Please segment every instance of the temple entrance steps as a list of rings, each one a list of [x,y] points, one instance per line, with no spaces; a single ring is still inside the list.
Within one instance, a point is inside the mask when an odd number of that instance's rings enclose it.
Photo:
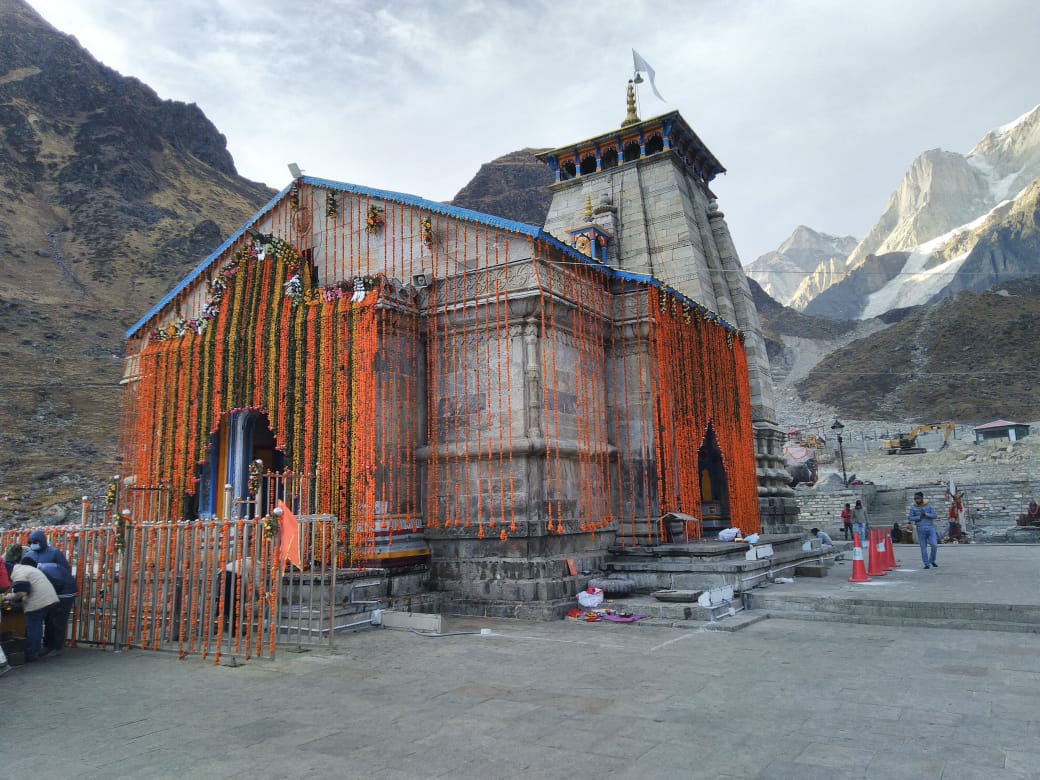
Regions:
[[[893,523],[905,524],[909,503],[909,498],[912,494],[903,489],[886,489],[877,491],[874,495],[874,500],[868,510],[868,520],[871,528],[880,528],[891,529]]]
[[[606,578],[622,578],[632,582],[634,595],[623,598],[608,598],[603,605],[616,611],[644,615],[646,624],[685,627],[715,627],[729,631],[756,622],[767,615],[755,615],[748,607],[747,597],[760,585],[785,576],[826,577],[836,557],[845,554],[852,545],[838,540],[833,549],[824,550],[814,541],[805,549],[808,536],[803,532],[762,535],[754,546],[744,542],[721,542],[716,539],[706,539],[684,544],[660,544],[631,548],[612,547],[604,565]]]
[[[838,540],[832,550],[824,550],[817,544],[807,551],[802,547],[809,538],[805,533],[780,534],[762,534],[755,546],[744,542],[721,542],[716,539],[706,539],[684,544],[660,544],[628,548],[611,547],[604,564],[608,576],[622,576],[634,582],[635,593],[648,594],[657,591],[677,591],[704,590],[727,585],[739,593],[800,566],[825,564],[850,546]]]
[[[424,590],[428,577],[427,566],[412,566],[407,569],[388,570],[380,569],[337,571],[335,585],[331,588],[329,573],[312,575],[298,574],[285,576],[277,617],[276,635],[278,644],[290,644],[295,640],[313,644],[329,637],[330,632],[336,634],[373,625],[373,612],[390,610],[406,612],[434,613],[439,611],[440,595]]]

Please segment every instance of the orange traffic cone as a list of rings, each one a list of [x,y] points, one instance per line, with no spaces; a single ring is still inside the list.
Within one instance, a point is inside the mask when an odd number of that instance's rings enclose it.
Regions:
[[[859,583],[870,582],[870,578],[868,577],[864,563],[863,552],[860,541],[859,534],[854,534],[853,561],[852,575],[849,579],[848,582]]]
[[[885,576],[886,572],[885,566],[882,560],[882,546],[877,537],[876,529],[869,530],[870,539],[868,576],[873,577]]]
[[[896,563],[894,557],[893,545],[891,537],[887,530],[878,532],[883,536],[884,549],[884,561],[886,570],[890,571],[896,569]]]

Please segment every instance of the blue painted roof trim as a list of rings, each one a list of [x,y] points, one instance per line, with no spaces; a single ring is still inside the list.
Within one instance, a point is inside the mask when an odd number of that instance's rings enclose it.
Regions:
[[[129,339],[141,328],[154,317],[181,292],[204,272],[225,251],[236,242],[243,234],[281,199],[286,195],[291,187],[291,183],[273,198],[247,222],[203,261],[186,277],[145,315],[126,332],[124,338]]]
[[[382,200],[393,201],[417,207],[427,211],[508,231],[546,242],[574,260],[611,276],[652,285],[678,298],[698,311],[710,311],[711,318],[730,330],[738,330],[718,315],[654,278],[646,275],[616,270],[595,261],[536,226],[430,200],[413,195],[304,176],[299,181],[313,186],[364,195]],[[247,222],[212,253],[146,314],[126,332],[125,338],[129,339],[206,270],[251,227],[288,194],[291,188],[291,183],[275,196]]]
[[[693,300],[654,277],[642,274],[612,269],[608,269],[617,277],[623,279],[653,286],[675,297],[698,313],[708,312],[708,321],[716,322],[728,330],[738,332],[739,328],[725,320],[722,316],[705,306]]]

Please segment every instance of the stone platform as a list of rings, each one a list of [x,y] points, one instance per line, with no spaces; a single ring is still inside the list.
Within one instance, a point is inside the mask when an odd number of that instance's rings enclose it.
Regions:
[[[761,534],[756,546],[743,542],[721,542],[717,540],[700,540],[686,544],[665,544],[625,549],[613,547],[604,566],[609,575],[620,576],[635,582],[635,592],[646,594],[663,590],[705,590],[726,586],[740,592],[801,566],[810,564],[823,565],[848,548],[848,543],[840,542],[831,550],[824,550],[817,545],[810,552],[802,549],[807,537],[801,533]]]
[[[895,545],[897,568],[866,583],[848,583],[852,566],[850,554],[831,564],[825,577],[782,574],[795,582],[762,581],[735,596],[731,603],[712,610],[701,607],[695,601],[684,603],[661,602],[648,594],[608,600],[602,606],[648,617],[639,624],[694,628],[738,628],[764,618],[854,623],[874,625],[997,631],[1017,633],[1040,633],[1040,545],[1012,545],[974,544],[970,545],[940,545],[937,557],[938,568],[924,570],[917,545]]]

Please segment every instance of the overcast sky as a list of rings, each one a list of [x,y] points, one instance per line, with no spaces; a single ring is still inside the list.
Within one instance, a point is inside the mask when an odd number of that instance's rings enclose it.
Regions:
[[[286,163],[297,162],[309,175],[447,200],[471,179],[482,163],[523,147],[556,147],[607,131],[625,118],[625,82],[631,75],[633,46],[656,71],[656,84],[666,103],[641,88],[640,117],[678,110],[729,171],[712,183],[745,264],[778,246],[799,225],[859,239],[869,230],[916,155],[934,147],[965,153],[989,130],[1009,122],[1040,103],[1040,3],[1030,0],[683,0],[667,3],[632,0],[271,0],[28,0],[55,28],[74,35],[98,60],[149,85],[163,98],[197,103],[224,135],[240,174],[280,189],[291,181]]]

